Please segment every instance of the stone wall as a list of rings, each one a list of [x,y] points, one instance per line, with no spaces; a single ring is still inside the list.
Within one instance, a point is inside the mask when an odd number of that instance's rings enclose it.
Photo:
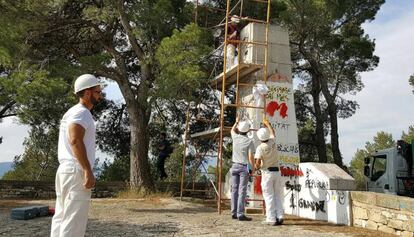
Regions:
[[[0,199],[55,199],[55,191],[54,182],[36,181],[26,181],[4,180],[0,180]],[[98,182],[93,190],[92,195],[93,198],[106,198],[115,197],[118,192],[126,189],[128,184],[124,182]],[[187,191],[182,194],[186,196],[196,197],[204,199],[214,198],[214,191],[210,186],[205,183],[194,183],[186,186],[187,190],[192,188],[199,190],[208,189],[208,192],[195,192]],[[157,191],[162,192],[169,192],[174,196],[179,196],[181,184],[180,182],[161,182],[163,183],[156,183]]]
[[[361,227],[393,234],[400,236],[414,237],[414,199],[410,198],[393,195],[368,192],[351,192],[353,220],[353,225],[357,227]]]
[[[0,199],[55,199],[55,191],[54,182],[40,181],[26,181],[4,180],[0,180]],[[126,183],[122,182],[98,182],[92,193],[92,197],[97,198],[101,198],[114,197],[116,193],[126,188]]]

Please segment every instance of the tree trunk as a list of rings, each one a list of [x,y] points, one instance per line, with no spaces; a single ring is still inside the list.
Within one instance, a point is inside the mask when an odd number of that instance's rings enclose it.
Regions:
[[[130,188],[147,193],[155,190],[153,179],[150,172],[150,168],[148,159],[149,143],[149,136],[148,125],[151,113],[150,110],[150,106],[147,101],[147,88],[143,85],[139,86],[138,97],[136,99],[136,94],[132,91],[128,81],[126,80],[117,80],[118,84],[126,102],[127,109],[129,114],[129,118],[131,138],[130,144],[131,148],[130,155]]]
[[[313,106],[315,111],[316,129],[315,127],[316,138],[317,150],[319,161],[319,162],[323,163],[327,163],[327,150],[325,141],[324,130],[324,123],[323,114],[320,105],[320,86],[318,78],[316,76],[312,76],[312,88],[311,93],[313,100]]]
[[[338,130],[337,113],[337,108],[335,104],[334,104],[330,106],[329,105],[328,103],[328,108],[330,121],[331,127],[331,140],[333,156],[335,164],[336,164],[340,167],[342,167],[343,166],[341,152],[340,153],[339,142]]]
[[[326,78],[322,75],[320,78],[320,84],[322,93],[324,96],[328,105],[328,111],[331,130],[330,131],[333,156],[335,164],[342,168],[343,164],[339,146],[338,125],[337,116],[337,106],[335,102],[336,94],[336,89],[334,90],[333,95],[331,93],[328,87],[328,83]]]
[[[130,118],[131,139],[130,166],[130,187],[133,189],[139,190],[146,193],[151,192],[155,190],[154,185],[153,179],[150,172],[150,168],[148,160],[149,140],[148,124],[149,120],[146,111],[139,106],[133,105],[129,105],[128,107]]]

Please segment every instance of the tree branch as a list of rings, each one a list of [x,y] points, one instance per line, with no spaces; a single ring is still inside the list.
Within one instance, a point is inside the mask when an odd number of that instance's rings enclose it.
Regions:
[[[138,45],[136,37],[135,37],[129,24],[129,22],[126,12],[125,14],[124,2],[123,0],[119,0],[117,3],[117,8],[119,12],[122,25],[124,28],[126,32],[132,47],[139,60],[139,61],[143,61],[145,59],[145,55],[141,47]]]
[[[13,116],[17,115],[15,113],[11,114],[6,114],[5,116],[5,113],[13,107],[16,103],[13,99],[12,101],[9,101],[0,111],[0,118],[11,117],[9,116]]]

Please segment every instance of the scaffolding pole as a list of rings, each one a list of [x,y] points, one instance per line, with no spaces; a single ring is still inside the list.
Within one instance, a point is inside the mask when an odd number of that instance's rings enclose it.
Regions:
[[[226,1],[225,18],[216,27],[225,27],[224,32],[224,43],[219,47],[223,47],[223,72],[209,83],[212,85],[216,84],[216,90],[221,90],[219,125],[217,133],[211,138],[211,132],[207,131],[197,133],[197,138],[202,139],[198,136],[204,136],[214,140],[218,137],[218,141],[216,167],[216,184],[210,179],[216,194],[217,208],[218,213],[222,214],[222,201],[229,200],[223,197],[222,177],[223,165],[223,155],[225,131],[225,110],[227,107],[259,109],[263,110],[263,116],[266,117],[266,113],[265,109],[266,103],[266,97],[264,102],[264,106],[255,106],[241,103],[239,87],[252,87],[256,85],[249,83],[245,83],[241,78],[246,78],[259,70],[263,70],[263,81],[267,84],[268,75],[269,39],[270,9],[270,0],[252,0],[253,2],[262,3],[267,3],[266,20],[254,19],[244,15],[243,8],[243,0],[240,0],[231,8],[231,0]],[[238,18],[255,24],[265,24],[265,42],[257,42],[253,40],[228,39],[229,33],[229,20],[230,16],[237,6],[240,6],[240,13]],[[248,44],[255,45],[259,47],[264,47],[264,64],[259,64],[256,62],[247,63],[242,61],[241,52],[242,46]],[[188,139],[193,136],[189,136],[190,112],[190,103],[189,105],[186,117],[184,149],[182,169],[180,200],[182,199],[183,191],[203,192],[203,190],[196,190],[193,182],[193,189],[187,189],[184,187],[186,170],[185,167],[186,159],[189,143]],[[227,69],[227,53],[228,44],[237,44],[238,60],[237,68],[234,67]],[[235,84],[235,103],[225,103],[226,88]],[[195,21],[197,24],[198,18],[199,0],[196,3]],[[264,201],[261,199],[248,199],[248,201]],[[201,160],[201,164],[206,172],[207,171]],[[196,168],[198,170],[199,164]]]

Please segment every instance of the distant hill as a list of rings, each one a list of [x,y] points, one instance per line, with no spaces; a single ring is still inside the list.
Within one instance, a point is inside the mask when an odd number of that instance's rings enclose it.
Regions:
[[[3,175],[8,171],[12,169],[13,162],[0,162],[0,177],[1,179]]]

